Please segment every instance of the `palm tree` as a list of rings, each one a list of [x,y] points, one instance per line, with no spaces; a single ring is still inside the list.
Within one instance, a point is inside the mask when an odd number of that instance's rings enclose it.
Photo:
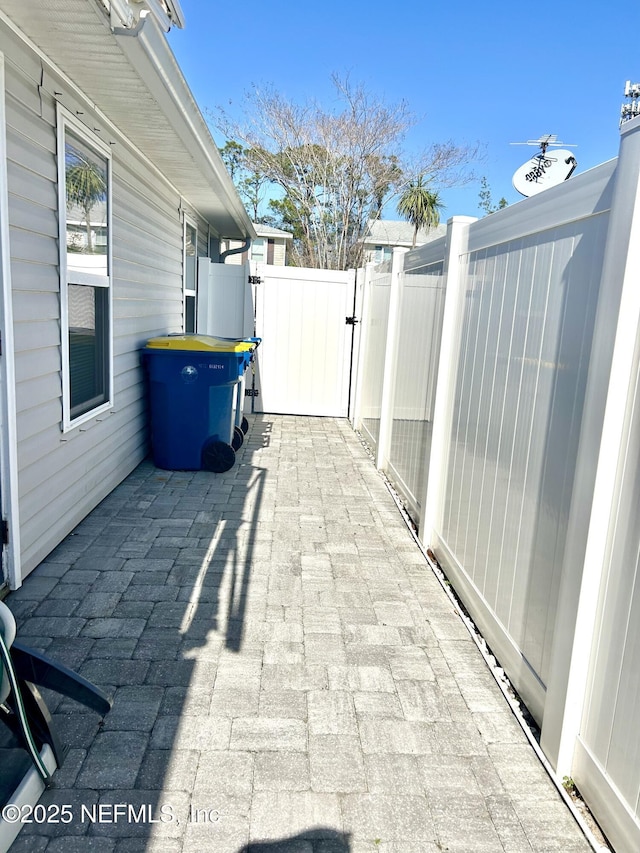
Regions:
[[[94,250],[93,245],[90,215],[93,208],[97,203],[106,200],[107,187],[106,178],[97,165],[73,152],[73,157],[68,159],[66,167],[66,193],[67,209],[76,206],[82,208],[86,225],[87,241],[87,252],[91,254]]]
[[[415,181],[410,182],[400,197],[397,206],[398,213],[414,226],[414,230],[412,247],[415,247],[418,233],[421,228],[429,229],[437,227],[440,221],[440,211],[445,208],[437,191],[429,190],[423,175],[419,175]]]

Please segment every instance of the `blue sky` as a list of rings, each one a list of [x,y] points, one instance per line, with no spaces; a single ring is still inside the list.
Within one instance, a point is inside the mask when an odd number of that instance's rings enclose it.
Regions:
[[[640,83],[640,53],[632,4],[611,0],[605,4],[590,0],[537,3],[507,2],[440,2],[336,0],[290,7],[247,0],[239,4],[181,0],[186,22],[185,30],[172,30],[168,38],[201,110],[221,105],[232,112],[241,109],[244,93],[254,84],[271,84],[290,99],[302,101],[310,95],[329,107],[334,94],[329,77],[334,71],[364,85],[370,92],[391,103],[404,99],[419,120],[404,140],[407,151],[418,151],[433,142],[483,143],[487,159],[476,169],[488,179],[494,200],[504,196],[511,204],[523,198],[512,188],[511,175],[535,150],[509,144],[553,133],[566,143],[574,143],[579,173],[618,155],[619,113],[626,79]],[[445,218],[458,214],[479,216],[477,184],[443,192]]]

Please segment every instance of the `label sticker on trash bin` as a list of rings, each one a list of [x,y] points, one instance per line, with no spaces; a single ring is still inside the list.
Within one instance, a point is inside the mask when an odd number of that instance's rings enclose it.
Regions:
[[[198,371],[196,367],[191,365],[187,365],[182,369],[181,374],[183,381],[187,384],[191,384],[195,382],[198,375]]]

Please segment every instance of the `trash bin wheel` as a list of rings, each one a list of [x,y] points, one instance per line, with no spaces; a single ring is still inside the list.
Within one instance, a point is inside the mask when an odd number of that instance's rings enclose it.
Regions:
[[[232,447],[235,451],[239,450],[244,442],[244,433],[240,427],[236,426],[234,428],[234,433],[232,441]]]
[[[205,442],[202,451],[202,469],[217,473],[222,473],[230,469],[235,464],[235,452],[232,446],[217,439],[210,439]]]
[[[243,433],[246,435],[249,429],[249,423],[246,417],[243,416],[240,427]]]

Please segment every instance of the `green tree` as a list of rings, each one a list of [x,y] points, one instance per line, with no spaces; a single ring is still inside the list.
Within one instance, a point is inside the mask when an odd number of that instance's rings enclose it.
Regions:
[[[254,149],[244,149],[243,176],[237,185],[240,194],[253,222],[263,221],[259,210],[265,196],[265,188],[271,183],[262,166],[262,158]]]
[[[400,185],[403,177],[403,172],[400,166],[396,155],[390,155],[390,156],[371,162],[371,171],[374,179],[373,192],[373,200],[371,208],[371,217],[375,219],[381,218],[384,205],[391,191],[396,187]]]
[[[438,226],[440,222],[440,213],[444,206],[438,192],[430,189],[424,175],[418,175],[415,181],[411,181],[402,192],[397,205],[398,213],[414,227],[412,247],[415,247],[418,233],[421,229],[429,230]]]
[[[223,147],[218,149],[248,213],[253,222],[261,221],[259,210],[261,204],[264,199],[264,187],[269,184],[269,179],[262,170],[260,159],[251,148],[246,148],[234,140],[228,140]]]
[[[245,154],[245,148],[234,140],[228,140],[223,147],[218,149],[224,163],[234,183],[237,177],[244,166]]]
[[[481,188],[479,194],[480,201],[478,206],[488,215],[506,207],[508,204],[507,200],[503,197],[498,202],[497,206],[493,205],[492,196],[487,179],[484,175],[481,179]]]

